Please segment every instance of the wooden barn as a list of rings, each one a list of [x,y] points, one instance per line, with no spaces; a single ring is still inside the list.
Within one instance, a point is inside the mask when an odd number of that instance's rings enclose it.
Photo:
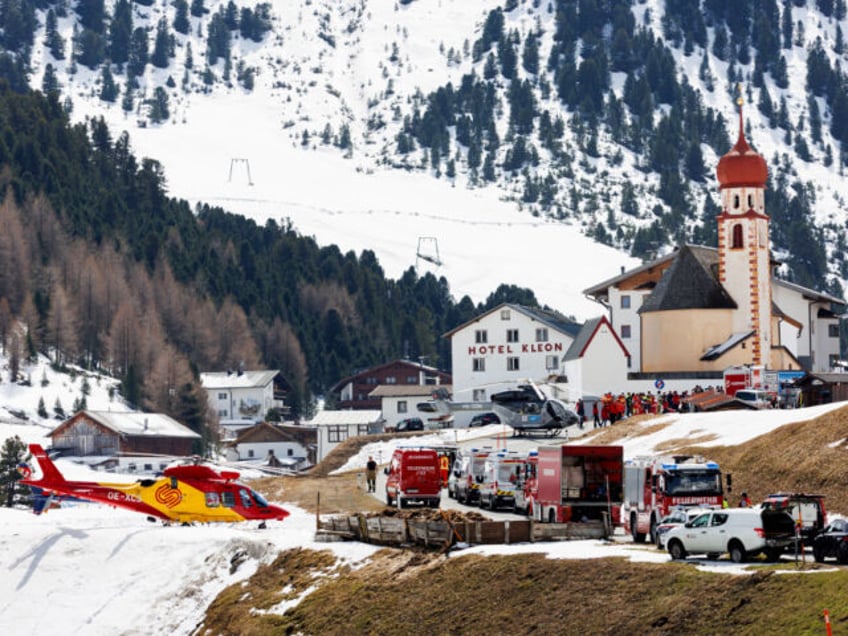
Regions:
[[[810,406],[848,400],[848,373],[842,373],[809,373],[795,381],[794,386],[801,390],[801,405]]]
[[[84,457],[88,456],[147,455],[164,455],[187,456],[196,451],[193,444],[201,439],[200,435],[165,414],[134,412],[90,411],[84,410],[76,413],[48,434],[52,441],[53,448],[69,455]]]

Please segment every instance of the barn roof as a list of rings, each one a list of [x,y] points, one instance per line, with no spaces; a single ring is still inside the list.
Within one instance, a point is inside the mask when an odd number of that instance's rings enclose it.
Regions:
[[[48,435],[53,436],[62,432],[83,418],[87,418],[120,435],[144,437],[142,436],[199,439],[200,435],[167,415],[159,413],[129,412],[95,411],[84,410],[77,413],[52,431]]]

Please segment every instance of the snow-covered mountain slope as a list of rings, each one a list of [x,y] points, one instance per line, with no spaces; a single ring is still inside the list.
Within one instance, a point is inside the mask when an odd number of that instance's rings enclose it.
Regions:
[[[101,72],[56,60],[43,48],[34,56],[32,85],[40,86],[47,63],[54,65],[64,92],[72,98],[74,119],[103,115],[116,133],[129,129],[134,150],[164,163],[171,194],[194,202],[206,201],[255,219],[290,219],[302,233],[347,250],[373,249],[390,277],[413,265],[433,267],[418,257],[418,240],[426,236],[424,254],[438,250],[442,266],[434,271],[446,276],[456,297],[468,294],[478,302],[502,282],[533,288],[542,302],[580,318],[598,314],[602,309],[584,300],[579,291],[636,262],[625,254],[580,237],[603,227],[610,243],[625,247],[636,229],[657,221],[659,175],[643,171],[647,158],[600,129],[596,153],[587,153],[575,119],[553,91],[540,88],[555,81],[543,67],[554,43],[554,2],[473,0],[382,2],[363,0],[307,0],[269,2],[272,28],[259,43],[233,35],[230,71],[221,58],[206,70],[204,57],[211,18],[227,2],[210,0],[204,17],[192,17],[189,34],[174,33],[174,54],[165,70],[147,65],[132,112],[100,99]],[[534,93],[539,109],[561,115],[567,124],[560,143],[574,157],[565,171],[540,147],[539,162],[527,174],[554,176],[558,184],[557,222],[537,222],[552,211],[521,202],[525,177],[500,170],[492,184],[471,179],[460,156],[453,179],[429,166],[426,147],[400,157],[396,139],[406,120],[427,107],[426,96],[449,83],[455,87],[472,71],[480,77],[485,65],[470,52],[490,11],[504,6],[504,31],[523,38],[538,33],[541,68]],[[799,160],[784,129],[773,128],[755,105],[758,92],[747,82],[749,138],[776,174],[779,162],[787,175],[809,185],[813,213],[831,253],[837,253],[848,191],[837,161],[825,167],[827,149],[838,157],[838,145],[828,133],[829,114],[822,101],[824,141],[809,144],[811,161]],[[776,105],[783,98],[789,120],[806,139],[802,124],[809,116],[805,81],[808,49],[819,37],[835,63],[839,57],[833,50],[840,21],[824,17],[811,1],[809,6],[789,6],[799,42],[785,52],[790,86],[782,90],[768,73],[763,81]],[[727,80],[730,64],[709,55],[709,47],[688,52],[672,47],[678,77],[698,91],[703,104],[725,119],[728,139],[736,138],[735,82]],[[707,178],[689,189],[692,210],[704,210],[718,201],[713,171],[719,156],[708,146],[702,145]],[[631,5],[633,23],[663,37],[663,1],[647,0]],[[176,9],[171,2],[155,2],[150,7],[133,4],[135,26],[146,24],[151,36],[161,16],[172,22]],[[510,138],[507,94],[509,82],[499,77],[495,82],[499,103],[497,132],[502,141]],[[148,101],[157,87],[167,88],[170,118],[162,124],[150,123]],[[622,188],[633,186],[639,206],[636,216],[622,212]],[[612,73],[610,90],[620,100],[624,91],[625,73]],[[57,27],[69,43],[73,34],[75,15],[72,11]],[[246,68],[255,70],[250,91],[241,79]],[[754,63],[735,70],[749,81]],[[670,110],[662,104],[656,108],[656,119]],[[519,63],[517,80],[530,77]],[[677,240],[669,235],[660,252]],[[412,173],[388,167],[405,164]],[[683,224],[691,228],[698,220],[689,217]],[[837,263],[830,274],[842,278]],[[708,72],[700,70],[706,57]]]

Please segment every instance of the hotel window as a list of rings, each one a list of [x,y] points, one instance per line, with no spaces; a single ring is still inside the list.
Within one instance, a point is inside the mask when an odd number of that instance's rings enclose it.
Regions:
[[[502,309],[500,313],[501,320],[510,320],[510,310],[508,309]]]
[[[621,325],[621,336],[623,339],[627,339],[631,338],[631,326],[629,325]]]
[[[331,443],[338,443],[343,441],[347,439],[347,426],[333,425],[335,426],[328,426],[328,441]]]
[[[839,324],[828,324],[828,336],[832,338],[839,338]]]
[[[480,344],[487,343],[487,330],[475,330],[475,343]]]
[[[357,427],[357,434],[358,436],[367,435],[369,434],[369,426],[366,424],[358,424]],[[288,453],[291,455],[291,451]]]
[[[553,370],[558,369],[559,365],[559,357],[555,355],[547,355],[546,358],[546,370]]]
[[[473,401],[478,402],[486,401],[486,389],[473,389],[472,397]]]
[[[407,411],[407,401],[403,400],[397,403],[397,412],[400,413],[406,413]]]
[[[734,209],[738,209],[740,206],[740,197],[737,193],[733,198],[733,205]]]
[[[517,343],[519,340],[519,329],[508,329],[506,333],[506,339],[508,343]]]
[[[740,249],[744,247],[743,233],[743,229],[742,224],[735,224],[732,229],[732,239],[731,248],[736,249]]]
[[[747,198],[748,202],[748,205],[749,209],[753,209],[754,206],[753,195],[749,194]]]
[[[385,379],[385,384],[393,385],[397,383],[396,377],[394,376],[387,376]]]
[[[548,342],[549,338],[548,329],[546,328],[536,328],[536,342]]]
[[[516,371],[520,370],[519,363],[519,357],[507,357],[507,371]]]
[[[631,306],[631,299],[629,295],[622,295],[620,298],[620,307],[623,309],[629,309]]]
[[[218,393],[218,399],[222,401],[223,401],[227,400],[228,396],[228,394],[226,393]]]
[[[475,372],[485,372],[485,358],[472,358],[473,370]]]

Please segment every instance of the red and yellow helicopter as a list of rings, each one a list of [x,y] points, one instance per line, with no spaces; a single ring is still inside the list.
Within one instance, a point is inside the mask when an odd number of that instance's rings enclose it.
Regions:
[[[39,464],[41,477],[33,480],[31,471],[25,468],[22,483],[41,489],[47,496],[72,497],[119,507],[146,514],[150,518],[185,524],[196,522],[232,522],[259,520],[262,528],[267,520],[284,520],[290,513],[283,508],[268,503],[262,495],[237,481],[239,473],[235,471],[217,470],[202,464],[177,465],[166,468],[161,477],[141,480],[130,483],[110,483],[66,480],[41,446],[37,444],[29,444],[29,450]]]

